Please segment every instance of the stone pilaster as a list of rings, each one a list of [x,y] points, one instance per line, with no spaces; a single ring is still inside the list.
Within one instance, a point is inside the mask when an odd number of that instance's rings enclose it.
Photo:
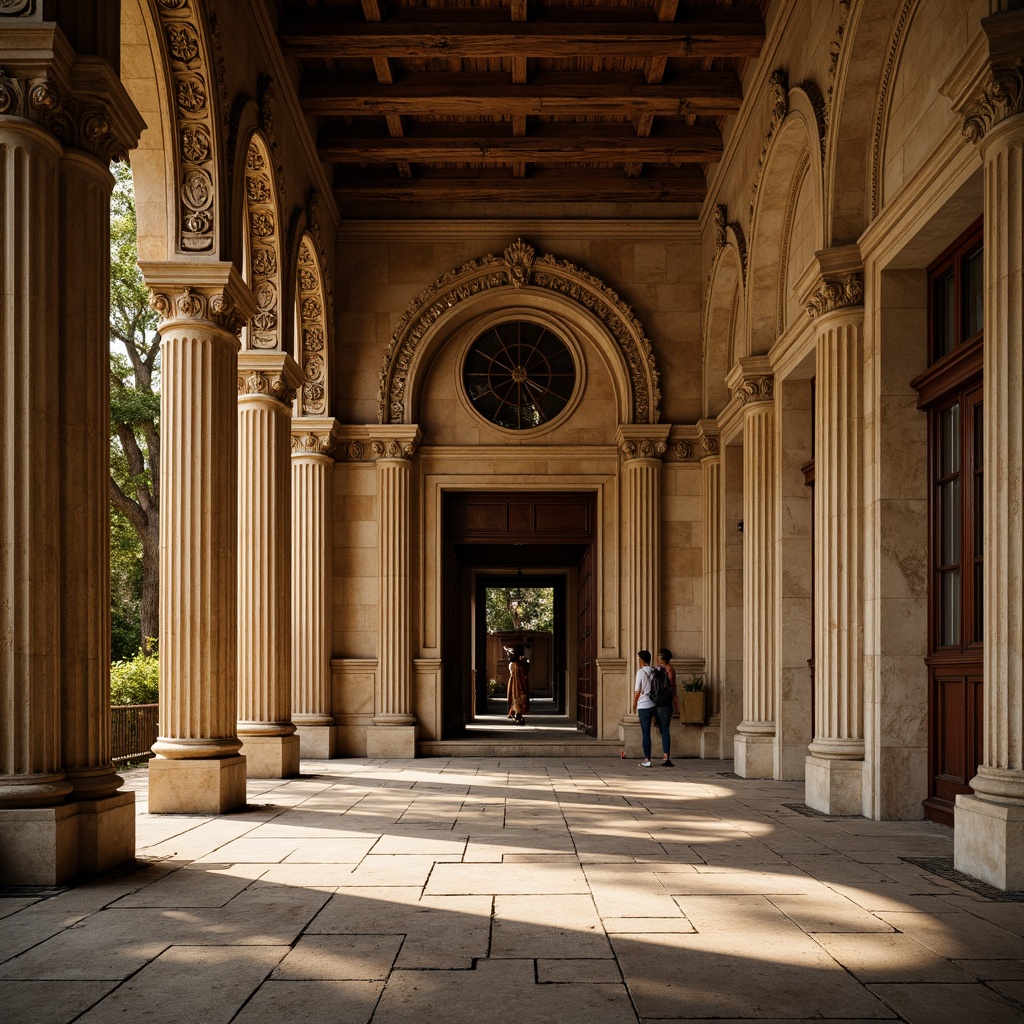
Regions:
[[[326,760],[336,755],[337,731],[332,713],[331,666],[331,585],[333,452],[336,444],[337,422],[332,418],[303,417],[293,419],[291,427],[292,506],[292,716],[300,741],[301,757]]]
[[[161,649],[160,733],[150,765],[150,811],[219,813],[245,802],[245,762],[237,735],[237,405],[238,333],[256,308],[252,295],[230,263],[187,263],[141,264],[143,273],[154,294],[151,302],[161,317],[161,502],[160,617]]]
[[[743,717],[734,740],[735,771],[744,778],[772,778],[774,766],[776,666],[775,577],[776,510],[774,380],[766,357],[753,357],[742,360],[728,381],[736,399],[743,405],[743,677]]]
[[[411,549],[412,532],[412,461],[419,444],[419,427],[403,425],[377,425],[371,428],[372,446],[376,459],[378,497],[379,559],[379,667],[373,724],[367,731],[367,757],[415,757],[416,725],[412,701]]]
[[[863,805],[865,572],[864,509],[865,470],[863,440],[864,399],[863,280],[855,246],[818,255],[824,275],[806,310],[816,326],[815,503],[815,732],[806,762],[806,805],[829,814],[861,814]]]
[[[291,716],[291,481],[290,448],[291,406],[303,378],[292,357],[283,352],[247,351],[238,355],[238,732],[249,778],[285,778],[299,773],[299,742]]]
[[[646,424],[619,425],[617,438],[621,459],[620,479],[623,519],[622,525],[625,605],[623,619],[623,641],[627,667],[622,720],[619,727],[620,736],[628,756],[638,756],[641,750],[638,718],[631,710],[638,649],[646,649],[654,653],[661,644],[660,634],[661,528],[661,484],[662,458],[667,450],[669,426]]]
[[[958,796],[955,811],[955,867],[1002,889],[1024,890],[1024,666],[1020,657],[1024,639],[1024,351],[1021,344],[1021,326],[1024,321],[1024,115],[1024,76],[1018,43],[1024,30],[1024,10],[987,17],[982,23],[989,40],[989,62],[962,105],[965,138],[979,145],[984,166],[985,284],[984,361],[984,760],[971,784],[974,794]]]
[[[708,719],[701,736],[701,758],[721,758],[726,755],[723,749],[723,669],[725,622],[723,562],[723,528],[720,438],[714,421],[701,421],[698,425],[700,432],[698,444],[702,481],[702,631],[704,646],[706,700],[708,704]]]

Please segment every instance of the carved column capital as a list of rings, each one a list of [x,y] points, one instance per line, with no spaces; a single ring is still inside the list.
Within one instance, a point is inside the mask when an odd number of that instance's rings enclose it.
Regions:
[[[774,398],[774,375],[767,375],[744,377],[735,388],[732,396],[744,405],[763,402],[772,402]]]
[[[371,441],[371,446],[374,456],[378,460],[386,459],[411,460],[418,450],[418,439],[410,440],[401,440],[393,438],[376,438]]]
[[[342,457],[347,450],[339,436],[339,425],[333,417],[293,417],[292,424],[291,447],[292,455],[321,455],[337,459]],[[362,446],[355,442],[351,442],[348,448],[353,444],[357,444],[361,452]]]
[[[301,385],[301,374],[293,358],[286,353],[246,351],[238,355],[238,397],[250,395],[262,396],[276,399],[289,408],[295,400],[297,388]]]
[[[720,436],[717,426],[713,420],[700,420],[698,426],[697,457],[701,460],[718,457],[720,453]]]
[[[859,272],[852,272],[838,278],[823,278],[808,301],[806,307],[808,318],[813,319],[835,310],[863,305],[864,297],[864,289],[863,274]]]
[[[627,462],[640,459],[662,459],[668,450],[669,426],[645,424],[619,425],[617,432],[617,443],[620,455]]]
[[[993,127],[1010,116],[1021,113],[1024,108],[1024,72],[1019,56],[1016,60],[990,65],[980,87],[967,111],[963,115],[962,133],[965,139],[972,143],[979,143]]]
[[[244,325],[256,310],[256,300],[231,263],[212,262],[203,264],[190,264],[174,262],[148,262],[139,264],[145,280],[151,291],[150,305],[160,316],[159,332],[163,333],[174,324],[185,322],[204,324],[227,331],[238,338]]]

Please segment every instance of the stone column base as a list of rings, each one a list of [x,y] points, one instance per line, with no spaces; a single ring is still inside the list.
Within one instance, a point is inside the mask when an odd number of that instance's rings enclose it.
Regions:
[[[236,755],[227,757],[203,759],[173,759],[155,757],[149,761],[149,813],[189,813],[218,814],[244,805],[246,801],[246,758]]]
[[[304,726],[298,725],[296,733],[300,741],[300,757],[304,759],[324,760],[336,758],[337,754],[337,726]]]
[[[721,725],[716,723],[707,725],[702,728],[700,737],[699,756],[703,759],[722,759],[721,738]]]
[[[809,807],[827,814],[840,815],[861,815],[863,811],[863,761],[820,757],[810,754],[805,760],[805,803]]]
[[[248,736],[240,735],[243,744],[239,752],[246,760],[246,774],[248,778],[264,779],[290,778],[299,775],[300,739],[295,734],[283,736]]]
[[[973,794],[957,795],[954,813],[954,868],[1005,891],[1024,891],[1024,805],[994,801]]]
[[[108,797],[93,801],[79,801],[76,805],[79,810],[79,871],[83,873],[98,873],[135,859],[135,803],[136,797],[134,792],[117,792]]]
[[[775,736],[768,734],[753,734],[737,733],[734,737],[734,772],[741,777],[749,779],[771,779],[774,773],[774,750]]]
[[[416,756],[417,725],[400,726],[372,725],[366,729],[367,758],[412,759]]]

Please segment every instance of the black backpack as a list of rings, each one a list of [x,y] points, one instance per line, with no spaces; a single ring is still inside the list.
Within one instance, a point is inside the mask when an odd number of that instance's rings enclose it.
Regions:
[[[670,707],[673,702],[668,676],[665,668],[661,666],[655,666],[652,671],[649,695],[656,707]]]

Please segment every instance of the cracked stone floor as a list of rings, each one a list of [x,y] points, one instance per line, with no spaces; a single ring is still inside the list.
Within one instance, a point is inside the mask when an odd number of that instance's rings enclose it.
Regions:
[[[459,759],[306,761],[297,780],[250,782],[248,808],[223,816],[147,815],[145,770],[128,773],[127,785],[138,792],[138,866],[47,897],[22,895],[0,899],[0,1019],[6,1024],[139,1022],[377,1024],[626,1024],[679,1021],[901,1020],[919,1024],[1024,1021],[1024,905],[975,891],[905,858],[952,858],[952,832],[937,825],[807,815],[802,784],[736,779],[729,762],[687,760],[667,770],[617,759]]]

